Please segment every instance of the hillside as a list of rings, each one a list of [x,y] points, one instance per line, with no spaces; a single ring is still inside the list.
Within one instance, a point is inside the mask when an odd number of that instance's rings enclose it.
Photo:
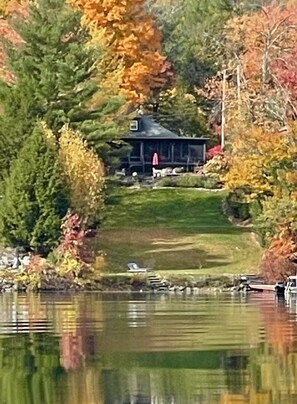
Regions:
[[[183,189],[127,189],[121,188],[113,191],[108,197],[104,223],[100,233],[98,244],[106,253],[106,270],[114,272],[121,272],[126,271],[128,262],[135,261],[140,265],[149,266],[159,271],[168,271],[180,274],[207,275],[229,273],[249,273],[257,271],[261,254],[261,250],[249,229],[237,228],[230,223],[222,212],[223,192],[206,191]]]

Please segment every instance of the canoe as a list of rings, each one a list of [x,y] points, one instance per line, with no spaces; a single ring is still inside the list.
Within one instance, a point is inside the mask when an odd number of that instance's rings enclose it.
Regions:
[[[247,286],[249,286],[249,290],[253,291],[266,292],[274,292],[274,294],[276,290],[276,286],[274,283],[273,285],[269,284],[255,284],[251,283]]]

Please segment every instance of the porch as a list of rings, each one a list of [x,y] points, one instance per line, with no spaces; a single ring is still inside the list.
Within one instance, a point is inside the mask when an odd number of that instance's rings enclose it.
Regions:
[[[205,163],[206,155],[206,145],[207,139],[203,138],[197,138],[175,137],[174,139],[164,138],[160,138],[156,139],[143,137],[144,138],[136,137],[138,138],[127,137],[122,139],[129,144],[132,148],[129,156],[123,159],[121,167],[126,169],[128,173],[134,172],[143,173],[152,172],[152,159],[154,154],[157,153],[159,161],[155,168],[160,169],[170,167],[172,168],[183,167],[185,171],[193,171],[194,168]]]

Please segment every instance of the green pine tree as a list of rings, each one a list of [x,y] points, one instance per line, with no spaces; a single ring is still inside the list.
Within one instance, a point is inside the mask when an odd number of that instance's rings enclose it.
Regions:
[[[166,128],[182,136],[201,137],[210,137],[210,132],[207,126],[206,117],[203,111],[202,105],[199,105],[200,101],[199,98],[189,93],[181,85],[177,85],[174,92],[166,92],[161,95],[158,102],[158,111],[153,115],[155,120]]]
[[[268,4],[271,0],[259,2],[252,2],[249,0],[170,0],[147,0],[151,10],[155,15],[159,24],[162,28],[164,34],[163,49],[164,52],[172,63],[174,71],[178,77],[182,79],[184,85],[191,89],[196,86],[203,86],[205,79],[215,74],[224,64],[228,62],[230,56],[226,48],[224,38],[224,27],[228,19],[235,15],[239,15],[248,12],[261,5]]]
[[[7,245],[14,246],[34,247],[38,252],[46,253],[56,244],[60,237],[61,220],[65,215],[69,206],[68,197],[62,180],[57,150],[54,142],[45,138],[44,131],[40,124],[37,124],[11,167],[10,173],[3,183],[3,193],[0,205],[0,236]]]
[[[98,50],[88,45],[89,35],[87,29],[82,27],[80,22],[81,16],[79,12],[75,12],[64,0],[38,0],[29,4],[29,14],[27,18],[19,17],[13,17],[11,23],[17,33],[24,40],[21,45],[16,46],[9,42],[5,42],[6,63],[14,78],[13,83],[0,81],[0,174],[2,178],[38,119],[44,120],[57,137],[62,126],[67,123],[75,129],[80,130],[85,137],[92,139],[92,144],[99,153],[102,148],[107,160],[109,147],[106,142],[114,140],[118,135],[118,126],[110,119],[106,121],[106,113],[110,117],[118,110],[121,100],[115,97],[106,100],[104,104],[94,108],[90,107],[92,98],[98,91],[98,73],[96,69],[97,62],[102,56]]]

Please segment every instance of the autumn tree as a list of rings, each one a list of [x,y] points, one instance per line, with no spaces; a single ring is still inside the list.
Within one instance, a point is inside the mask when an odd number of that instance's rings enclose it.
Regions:
[[[265,7],[261,7],[257,12],[249,13],[242,16],[231,19],[226,26],[226,37],[232,52],[236,53],[240,60],[246,76],[254,81],[255,85],[259,85],[262,88],[273,80],[273,66],[274,62],[294,50],[297,36],[296,9],[296,4],[294,5],[270,5]]]
[[[263,273],[270,281],[295,271],[294,258],[297,251],[296,234],[297,211],[296,206],[297,175],[294,163],[296,156],[296,130],[292,121],[296,117],[295,98],[295,61],[297,32],[296,15],[296,2],[287,5],[274,3],[260,8],[256,11],[230,20],[226,26],[226,37],[230,52],[235,56],[230,58],[225,85],[226,96],[226,130],[228,134],[228,147],[231,151],[231,168],[225,179],[234,197],[249,203],[254,226],[267,250],[263,259]],[[216,91],[215,83],[212,84],[211,91]],[[222,89],[222,79],[218,88]]]
[[[271,283],[282,280],[286,280],[289,275],[295,275],[297,268],[296,262],[297,250],[297,233],[289,229],[284,227],[281,232],[277,233],[273,238],[267,249],[264,253],[261,265],[261,272],[267,282]]]
[[[206,99],[209,113],[211,127],[219,134],[224,133],[226,142],[231,147],[237,143],[237,135],[247,131],[255,125],[264,128],[269,131],[277,131],[287,125],[292,118],[296,117],[295,96],[295,61],[296,23],[294,17],[296,10],[296,2],[289,5],[283,2],[267,1],[265,5],[256,7],[229,19],[223,29],[224,57],[224,62],[214,76],[207,80],[202,88],[197,89],[198,94]]]
[[[164,34],[163,47],[163,51],[172,63],[175,74],[182,79],[187,89],[193,90],[193,86],[202,86],[206,78],[215,74],[217,70],[221,68],[226,59],[224,29],[224,25],[230,17],[241,14],[252,7],[249,1],[229,0],[148,0],[148,6],[153,14],[154,13],[159,24]]]
[[[283,127],[292,116],[296,114],[294,102],[295,71],[293,60],[296,52],[297,28],[296,15],[297,5],[272,5],[260,8],[257,12],[250,13],[239,17],[235,17],[228,22],[225,28],[227,47],[230,53],[234,55],[230,67],[233,72],[234,84],[233,89],[237,96],[237,100],[246,111],[248,121],[256,125],[278,128]]]
[[[60,159],[64,175],[70,194],[70,202],[72,211],[79,215],[85,224],[92,224],[98,217],[103,204],[104,172],[104,166],[94,151],[90,149],[79,133],[73,131],[66,126],[62,128],[61,135],[59,142],[60,147],[59,151]]]
[[[12,12],[15,12],[16,10],[20,11],[20,10],[24,5],[27,2],[25,1],[19,0],[21,1],[15,0],[0,0],[0,15],[2,18],[5,17]]]
[[[233,191],[240,188],[244,190],[246,196],[251,200],[254,196],[265,195],[269,195],[284,184],[284,181],[291,176],[295,180],[293,161],[296,151],[296,147],[295,142],[290,142],[290,136],[286,133],[278,133],[268,132],[260,128],[254,128],[243,134],[234,147],[231,158],[231,167],[225,179],[229,189]]]
[[[287,104],[288,116],[295,119],[297,115],[297,110],[295,105],[297,97],[297,45],[294,45],[288,54],[287,51],[282,58],[279,58],[273,61],[271,68],[273,72],[275,80],[286,96],[285,101],[285,106]]]
[[[16,32],[11,25],[8,20],[10,16],[18,14],[25,17],[27,13],[27,7],[24,5],[17,2],[12,2],[6,1],[1,4],[0,1],[0,39],[1,37],[0,46],[0,77],[4,79],[5,81],[10,82],[12,81],[12,74],[6,65],[5,55],[4,48],[4,42],[8,41],[16,46],[22,43],[22,39]]]
[[[106,48],[105,64],[108,65],[113,75],[117,76],[117,72],[121,71],[121,76],[119,80],[120,89],[133,103],[137,103],[141,102],[149,96],[163,88],[168,80],[170,67],[165,58],[160,52],[161,46],[161,32],[155,27],[153,17],[146,12],[144,5],[144,0],[128,0],[120,2],[113,0],[105,0],[97,3],[89,0],[70,0],[71,5],[83,11],[83,23],[90,28],[94,43],[98,43]]]
[[[254,128],[247,131],[233,148],[229,171],[225,177],[226,184],[232,193],[232,198],[240,202],[245,202],[249,204],[254,227],[260,236],[263,245],[268,249],[263,258],[263,273],[267,278],[276,280],[278,276],[284,275],[292,272],[295,267],[293,263],[297,250],[297,203],[297,174],[294,162],[297,150],[296,130],[293,125],[286,131],[277,133],[269,132],[259,128]]]

